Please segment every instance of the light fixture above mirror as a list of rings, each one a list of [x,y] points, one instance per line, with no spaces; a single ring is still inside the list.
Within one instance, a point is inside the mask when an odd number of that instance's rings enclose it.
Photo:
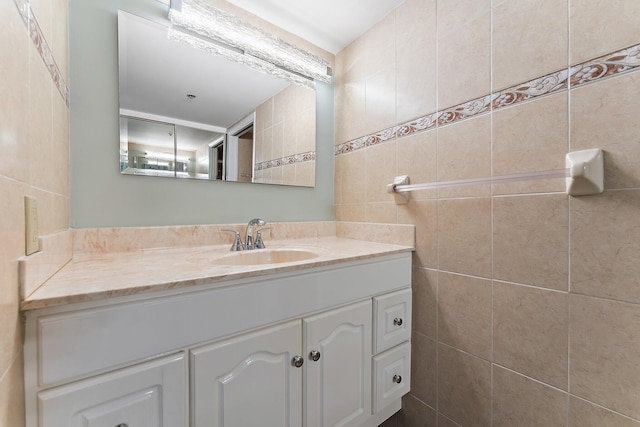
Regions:
[[[284,78],[298,84],[313,86],[314,79],[326,83],[331,83],[331,65],[324,59],[283,40],[241,20],[237,17],[198,0],[171,0],[170,4],[169,19],[174,26],[182,31],[169,31],[170,39],[181,41],[203,50],[220,55],[258,70]]]

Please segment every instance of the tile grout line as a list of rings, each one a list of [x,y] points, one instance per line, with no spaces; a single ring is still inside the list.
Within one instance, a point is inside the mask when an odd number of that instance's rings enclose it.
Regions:
[[[395,97],[395,120],[397,123],[398,117],[398,71],[397,73],[398,65],[398,34],[397,27],[398,13],[397,8],[393,10],[394,16],[394,62],[395,78],[394,82],[395,84],[395,89],[394,93]],[[398,175],[399,157],[399,153],[398,146],[396,143],[395,150],[395,156],[394,175]],[[399,210],[398,205],[394,205],[394,220],[397,225],[399,218]],[[415,238],[414,239],[414,249],[417,246]]]
[[[574,398],[582,401],[592,405],[596,407],[606,411],[617,415],[633,422],[636,423],[640,422],[640,419],[629,416],[622,413],[606,407],[577,395],[568,393],[570,398]]]
[[[443,342],[438,343],[442,345],[465,355],[485,362],[489,364],[494,364],[493,362],[485,358],[470,352],[471,351],[464,350],[447,343]]]
[[[581,293],[575,292],[567,293],[571,296],[577,296],[581,297],[586,298],[596,299],[609,302],[630,305],[636,307],[640,307],[640,302],[634,302],[613,298],[612,297],[598,296]]]
[[[567,391],[566,403],[567,407],[566,414],[566,425],[570,427],[571,415],[571,335],[572,326],[571,317],[572,312],[571,307],[571,221],[572,197],[567,197],[567,288],[568,292],[567,299]],[[571,105],[572,89],[571,82],[569,79],[569,84],[567,96],[567,144],[566,142],[567,152],[571,152],[571,115],[572,117]],[[567,42],[568,68],[571,69],[571,0],[567,0],[567,36],[568,40]]]
[[[549,288],[528,284],[515,282],[499,279],[493,279],[493,282],[501,284],[504,284],[513,286],[517,286],[527,288],[533,290],[546,291],[555,293],[568,295],[568,291],[561,290],[557,289]]]
[[[439,308],[440,285],[440,242],[439,235],[440,211],[439,192],[435,191],[435,212],[436,234],[435,240],[436,254],[436,288],[435,303],[436,307],[435,336],[436,340],[435,345],[436,368],[435,391],[435,408],[436,426],[439,426],[440,412],[440,336],[439,332],[440,320]],[[440,68],[439,57],[440,45],[438,12],[437,1],[432,4],[435,9],[435,45],[434,52],[435,74],[434,78],[435,88],[435,106],[437,111],[439,107],[439,86]],[[439,172],[438,163],[439,133],[438,128],[437,113],[433,113],[435,121],[435,175],[437,180]]]
[[[491,281],[496,283],[505,284],[527,288],[535,290],[545,291],[562,294],[569,294],[568,290],[562,290],[539,286],[525,283],[515,282],[497,278],[493,278],[462,273],[453,271],[429,268],[424,268],[426,269],[446,274],[480,280]],[[640,303],[637,303],[621,300],[606,297],[594,296],[583,294],[575,294],[573,295],[578,295],[595,298],[603,299],[611,301],[635,305],[640,305]]]
[[[490,235],[491,277],[491,338],[490,353],[489,357],[490,361],[490,395],[489,400],[490,426],[494,426],[494,343],[494,303],[495,287],[494,283],[495,271],[494,240],[495,226],[494,221],[495,205],[495,185],[490,185]],[[490,92],[494,93],[494,57],[493,59],[494,45],[493,33],[494,27],[494,8],[490,7]],[[494,176],[494,164],[493,160],[494,146],[494,115],[493,102],[489,104],[490,137],[490,175]]]
[[[14,356],[11,360],[6,369],[0,376],[0,384],[6,379],[9,374],[9,373],[18,359],[19,358],[23,356],[23,350],[21,346],[20,349]]]
[[[505,370],[539,384],[568,395],[570,394],[568,390],[564,390],[558,387],[545,382],[530,376],[508,367],[504,365],[497,363],[493,363],[498,367]]]

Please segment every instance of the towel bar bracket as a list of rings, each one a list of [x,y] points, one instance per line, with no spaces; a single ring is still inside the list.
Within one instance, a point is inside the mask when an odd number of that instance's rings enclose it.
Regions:
[[[387,193],[393,194],[396,205],[404,204],[408,204],[410,197],[409,192],[399,192],[395,190],[398,185],[407,185],[410,183],[408,174],[401,176],[395,176],[393,184],[387,184]]]

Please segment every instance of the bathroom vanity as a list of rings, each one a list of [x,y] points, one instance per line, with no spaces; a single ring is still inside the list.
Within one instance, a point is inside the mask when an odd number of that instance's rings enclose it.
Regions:
[[[295,426],[377,426],[399,409],[401,397],[410,390],[411,295],[411,247],[331,238],[311,241],[304,249],[318,254],[310,259],[253,265],[233,265],[227,248],[199,248],[160,250],[137,254],[113,254],[75,259],[22,304],[26,314],[25,375],[28,427],[84,426],[89,427],[190,426],[194,427]],[[143,262],[147,278],[141,282],[132,267]],[[180,270],[182,276],[166,278]],[[304,250],[299,246],[287,251]]]

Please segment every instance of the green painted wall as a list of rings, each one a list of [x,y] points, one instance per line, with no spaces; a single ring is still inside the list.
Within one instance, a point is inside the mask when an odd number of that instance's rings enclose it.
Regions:
[[[119,155],[117,32],[117,10],[119,9],[160,22],[166,22],[167,6],[155,0],[70,0],[70,91],[71,95],[70,174],[71,197],[70,204],[71,228],[176,225],[195,224],[243,223],[258,215],[270,222],[295,221],[321,221],[334,219],[333,154],[334,133],[333,114],[334,97],[332,85],[317,84],[317,151],[315,188],[292,187],[256,184],[217,182],[120,175],[118,167]]]

